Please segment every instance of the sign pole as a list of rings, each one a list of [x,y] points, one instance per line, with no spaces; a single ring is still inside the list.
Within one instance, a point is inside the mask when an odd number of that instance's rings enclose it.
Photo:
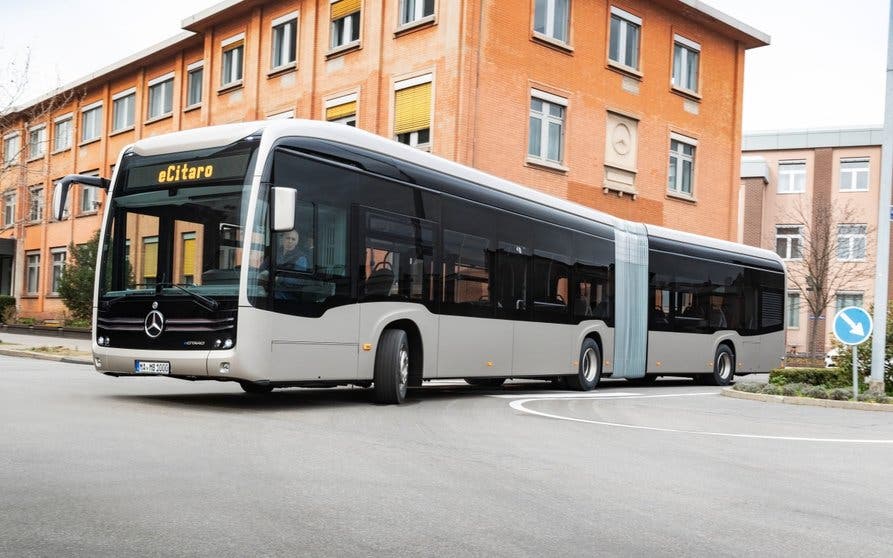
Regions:
[[[854,400],[857,400],[859,394],[858,387],[858,345],[852,347],[852,366],[853,392],[853,396]]]

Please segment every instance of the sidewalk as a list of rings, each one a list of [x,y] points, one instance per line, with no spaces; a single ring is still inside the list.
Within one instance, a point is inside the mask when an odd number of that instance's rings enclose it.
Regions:
[[[88,339],[55,336],[47,334],[18,333],[2,332],[0,336],[0,354],[91,365],[92,361],[91,352],[92,341]]]

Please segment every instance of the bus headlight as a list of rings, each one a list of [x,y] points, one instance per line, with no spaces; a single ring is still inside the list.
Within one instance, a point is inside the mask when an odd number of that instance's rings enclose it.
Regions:
[[[222,345],[222,341],[219,339],[215,339],[214,344],[214,348],[220,348]]]
[[[230,363],[228,362],[221,362],[219,366],[219,373],[222,374],[228,374],[230,370]]]
[[[223,343],[223,347],[224,349],[228,349],[232,347],[234,343],[232,339],[230,338],[226,338]]]

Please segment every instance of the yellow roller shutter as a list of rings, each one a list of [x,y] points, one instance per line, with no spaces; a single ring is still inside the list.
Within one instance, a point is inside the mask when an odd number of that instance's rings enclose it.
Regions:
[[[342,18],[355,12],[361,11],[361,0],[339,0],[331,5],[331,17],[332,21]]]
[[[144,239],[143,256],[143,278],[153,278],[157,276],[158,245],[157,238],[151,239]]]
[[[334,106],[326,109],[326,119],[329,121],[336,120],[356,114],[356,108],[357,104],[355,100],[344,104]]]
[[[431,82],[418,85],[396,91],[395,112],[395,134],[400,134],[430,128],[431,92]]]
[[[196,240],[193,233],[192,238],[184,234],[183,247],[183,262],[182,275],[196,275],[195,270],[195,258]]]

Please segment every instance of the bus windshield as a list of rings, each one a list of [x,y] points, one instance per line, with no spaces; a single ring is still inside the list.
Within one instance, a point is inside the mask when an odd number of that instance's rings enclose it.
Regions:
[[[111,205],[106,225],[101,265],[100,300],[108,304],[126,297],[164,293],[192,296],[200,305],[214,309],[217,297],[235,297],[238,293],[239,277],[251,177],[257,143],[245,140],[226,147],[155,156],[125,155],[110,201]]]

